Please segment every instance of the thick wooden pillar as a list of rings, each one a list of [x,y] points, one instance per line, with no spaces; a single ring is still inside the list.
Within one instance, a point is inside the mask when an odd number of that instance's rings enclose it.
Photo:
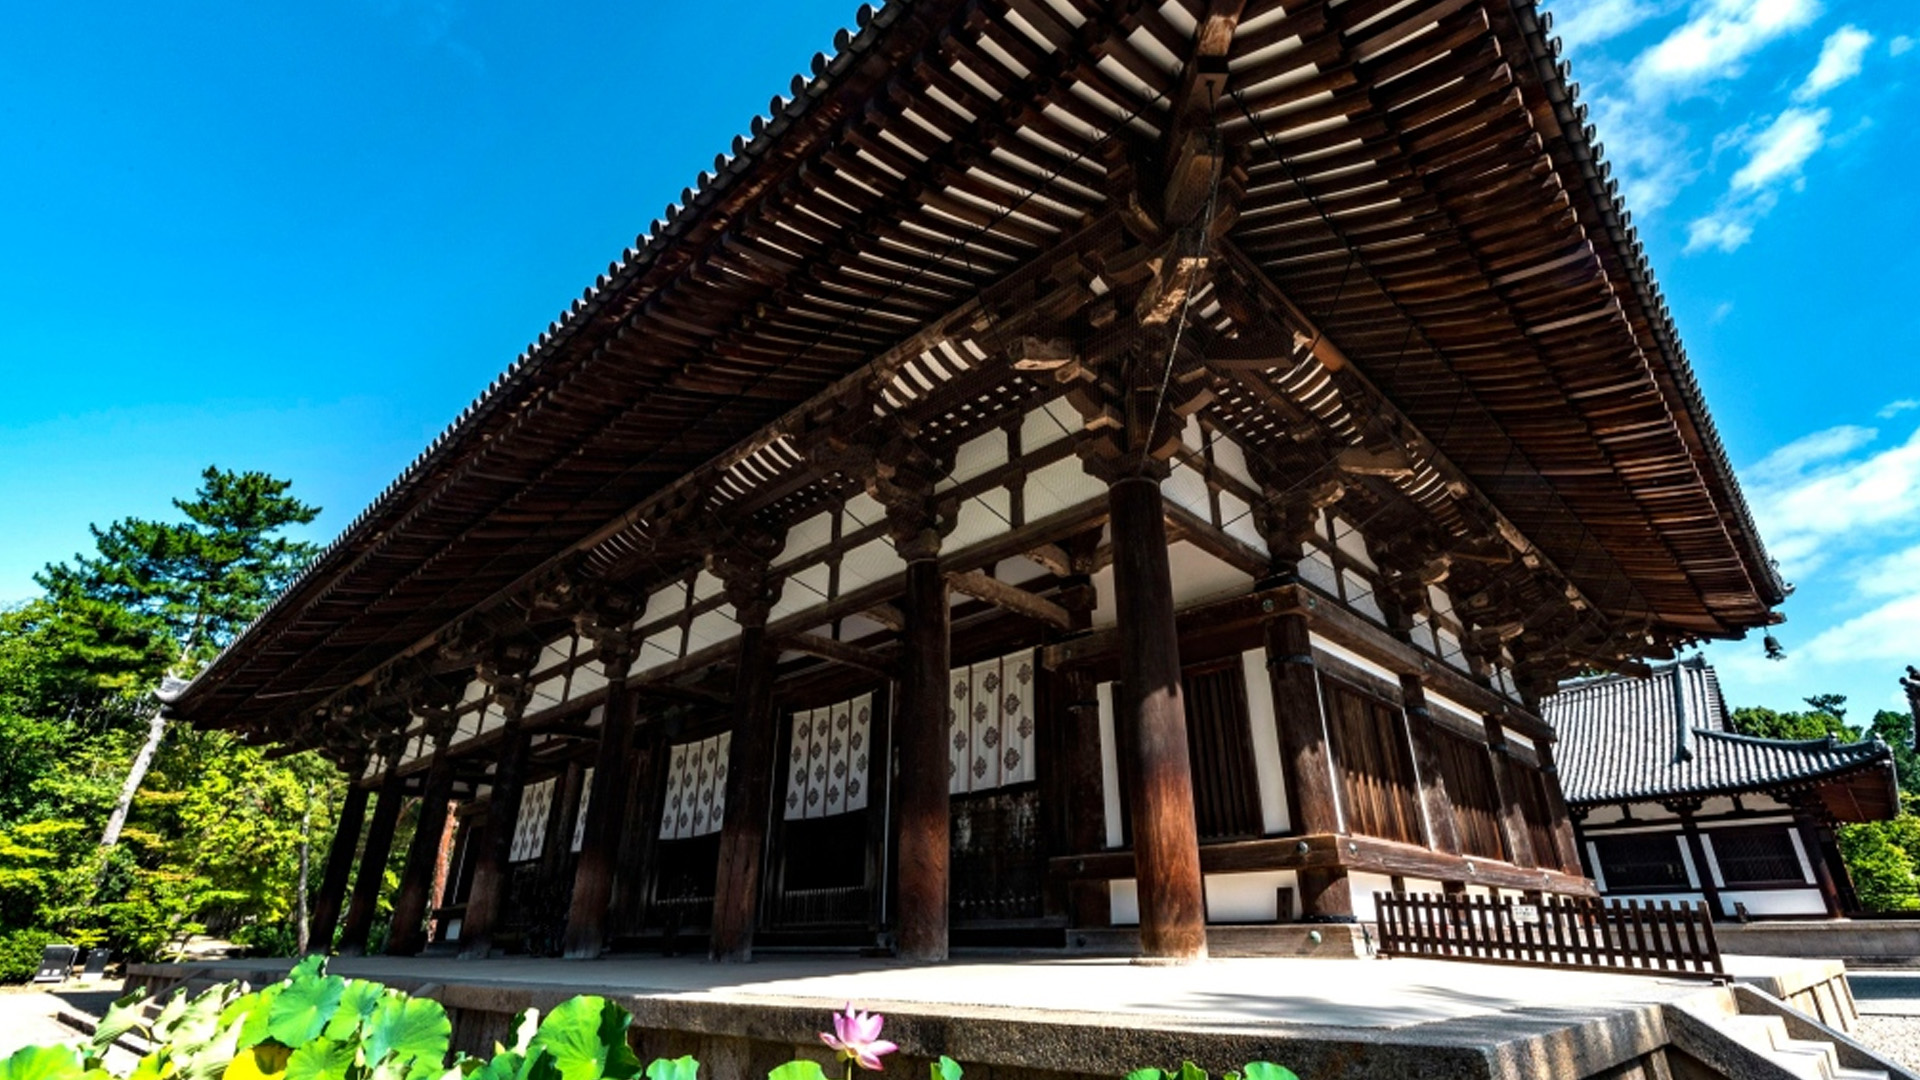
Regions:
[[[357,784],[362,766],[355,765],[349,769],[352,781],[344,796],[310,922],[309,938],[311,950],[324,954],[331,951],[363,826],[370,791]]]
[[[1426,822],[1428,836],[1433,850],[1450,854],[1460,854],[1461,848],[1451,799],[1447,789],[1436,739],[1440,737],[1434,729],[1434,722],[1425,698],[1423,685],[1417,675],[1401,675],[1400,683],[1416,767],[1419,773],[1421,810]]]
[[[1795,811],[1795,825],[1808,861],[1813,870],[1828,916],[1836,918],[1846,915],[1854,904],[1850,904],[1851,882],[1847,882],[1849,888],[1843,891],[1827,856],[1827,846],[1823,841],[1821,828],[1808,808],[1799,806]]]
[[[350,901],[341,929],[338,951],[341,956],[364,955],[384,881],[384,874],[401,809],[407,798],[403,779],[398,772],[398,754],[389,756],[387,769],[368,828]]]
[[[1267,661],[1275,707],[1275,717],[1286,776],[1290,819],[1295,832],[1311,835],[1340,833],[1339,794],[1333,778],[1333,763],[1324,722],[1306,617],[1293,612],[1270,619],[1265,626]]]
[[[610,677],[618,668],[618,677],[609,679],[581,848],[576,865],[563,951],[568,959],[591,959],[599,957],[610,942],[610,908],[621,841],[621,830],[635,778],[629,767],[635,701],[625,682],[626,655],[622,652],[616,664],[607,665]]]
[[[1340,791],[1335,781],[1335,766],[1324,722],[1308,624],[1303,614],[1288,613],[1267,621],[1265,632],[1269,672],[1288,795],[1290,820],[1296,834],[1326,835],[1342,833],[1339,812]],[[1298,872],[1303,922],[1346,922],[1354,919],[1345,869],[1333,867]]]
[[[1698,881],[1711,918],[1717,919],[1731,914],[1723,907],[1719,893],[1719,888],[1714,879],[1712,866],[1694,816],[1702,803],[1696,799],[1662,804],[1670,811],[1677,815],[1681,823],[1681,842],[1685,847],[1688,858],[1694,865]]]
[[[505,900],[514,834],[524,783],[531,736],[521,727],[517,710],[507,723],[496,761],[485,821],[475,838],[474,875],[460,931],[460,959],[485,959],[492,948],[495,928]]]
[[[1484,717],[1488,738],[1488,749],[1491,756],[1493,778],[1501,810],[1500,817],[1509,862],[1517,866],[1532,867],[1537,865],[1532,848],[1531,837],[1519,796],[1512,758],[1512,750],[1507,741],[1506,732],[1496,716]]]
[[[1205,913],[1177,631],[1175,620],[1162,495],[1158,483],[1148,476],[1119,477],[1108,488],[1121,674],[1116,699],[1116,721],[1133,735],[1119,741],[1133,750],[1131,813],[1143,952],[1151,958],[1202,959],[1207,953]]]
[[[454,763],[447,752],[454,725],[451,715],[436,718],[429,730],[434,739],[434,754],[424,781],[417,825],[409,846],[406,864],[394,902],[386,953],[395,956],[417,955],[427,945],[426,920],[433,884],[438,872],[454,777]]]
[[[1562,789],[1552,742],[1543,740],[1536,745],[1541,764],[1541,772],[1546,788],[1551,827],[1563,872],[1574,874],[1581,873],[1583,864],[1580,847],[1573,825],[1572,817]]]
[[[739,668],[736,681],[723,825],[720,842],[709,958],[720,962],[749,962],[758,918],[762,869],[771,803],[772,769],[777,732],[772,709],[772,670],[775,654],[767,640],[765,628],[768,604],[738,610],[742,626]]]
[[[947,959],[949,930],[950,783],[949,708],[946,694],[950,664],[950,617],[946,585],[936,558],[925,552],[908,563],[903,608],[903,655],[895,734],[898,757],[896,793],[897,901],[896,940],[899,957],[929,963]]]

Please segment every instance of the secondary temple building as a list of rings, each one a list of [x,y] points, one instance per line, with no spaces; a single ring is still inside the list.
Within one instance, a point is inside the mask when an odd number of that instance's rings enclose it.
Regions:
[[[1560,778],[1589,875],[1607,897],[1704,903],[1718,919],[1859,915],[1859,904],[1833,832],[1838,824],[1890,819],[1900,806],[1892,751],[1877,739],[1842,744],[1833,739],[1788,740],[1753,737],[1732,732],[1715,671],[1697,657],[1656,668],[1648,678],[1605,676],[1571,682],[1543,703],[1543,714],[1560,737]]]
[[[176,708],[195,723],[329,756],[355,777],[315,912],[317,940],[364,948],[403,803],[421,801],[386,947],[408,954],[439,940],[471,957],[502,947],[583,957],[650,943],[745,959],[759,943],[856,943],[939,959],[954,941],[1065,943],[1071,931],[1135,934],[1147,955],[1200,956],[1212,925],[1352,922],[1383,888],[1589,893],[1538,700],[1574,671],[1621,668],[1769,623],[1782,596],[1545,16],[1523,1],[1464,0],[915,0],[869,9],[400,477],[186,692]]]

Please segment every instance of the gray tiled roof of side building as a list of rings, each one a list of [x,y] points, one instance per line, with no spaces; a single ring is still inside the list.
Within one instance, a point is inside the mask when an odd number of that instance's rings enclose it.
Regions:
[[[1875,739],[1848,744],[1830,738],[1798,741],[1757,738],[1728,732],[1727,712],[1714,670],[1698,657],[1654,668],[1650,677],[1608,676],[1570,682],[1542,701],[1542,715],[1557,731],[1556,763],[1566,799],[1576,805],[1644,799],[1734,793],[1834,777],[1892,760],[1889,748]]]

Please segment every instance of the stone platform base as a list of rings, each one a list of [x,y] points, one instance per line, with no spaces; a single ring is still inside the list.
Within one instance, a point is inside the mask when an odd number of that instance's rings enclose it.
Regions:
[[[615,957],[589,962],[525,959],[355,958],[335,960],[333,972],[375,980],[442,1002],[453,1015],[456,1047],[483,1053],[505,1035],[515,1013],[529,1007],[546,1009],[578,993],[597,993],[620,1002],[635,1014],[634,1042],[642,1059],[692,1054],[703,1063],[702,1080],[760,1080],[771,1067],[797,1056],[829,1058],[817,1035],[846,1002],[886,1014],[886,1035],[903,1047],[888,1073],[913,1078],[943,1054],[961,1061],[970,1080],[1113,1080],[1145,1065],[1172,1067],[1190,1059],[1216,1075],[1254,1061],[1277,1061],[1308,1080],[1371,1077],[1494,1080],[1603,1077],[1614,1080],[1692,1075],[1668,1027],[1676,1007],[1711,1016],[1737,1010],[1731,986],[1639,976],[1552,971],[1423,960],[1223,959],[1172,967],[1135,965],[1122,958],[970,958],[920,967],[882,959],[782,956],[747,965],[715,965],[692,959]],[[230,961],[192,965],[134,965],[129,984],[202,986],[236,977],[263,984],[284,974],[288,961]],[[1322,948],[1353,939],[1323,930]]]
[[[1750,955],[1838,959],[1852,966],[1920,967],[1920,919],[1839,919],[1798,921],[1772,920],[1744,924],[1716,923],[1715,933],[1723,952]]]

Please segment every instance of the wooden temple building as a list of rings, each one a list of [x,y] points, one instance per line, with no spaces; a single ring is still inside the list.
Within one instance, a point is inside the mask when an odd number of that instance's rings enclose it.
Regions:
[[[328,756],[355,777],[318,898],[316,937],[365,948],[402,805],[421,800],[386,948],[519,949],[578,957],[663,943],[739,960],[761,944],[858,944],[939,959],[953,942],[1066,943],[1074,930],[1127,928],[1154,957],[1204,955],[1210,925],[1353,922],[1384,888],[1588,893],[1538,700],[1575,671],[1619,668],[1767,624],[1782,597],[1549,23],[1525,0],[900,0],[869,9],[625,253],[190,686],[175,708],[194,723]]]
[[[1892,749],[1875,738],[1844,744],[1831,737],[1807,740],[1769,739],[1734,732],[1715,671],[1698,656],[1655,668],[1647,677],[1608,675],[1569,682],[1543,704],[1543,715],[1559,736],[1560,779],[1588,874],[1608,898],[1704,903],[1713,917],[1727,919],[1838,917],[1863,914],[1834,834],[1837,825],[1892,819],[1901,809]]]

